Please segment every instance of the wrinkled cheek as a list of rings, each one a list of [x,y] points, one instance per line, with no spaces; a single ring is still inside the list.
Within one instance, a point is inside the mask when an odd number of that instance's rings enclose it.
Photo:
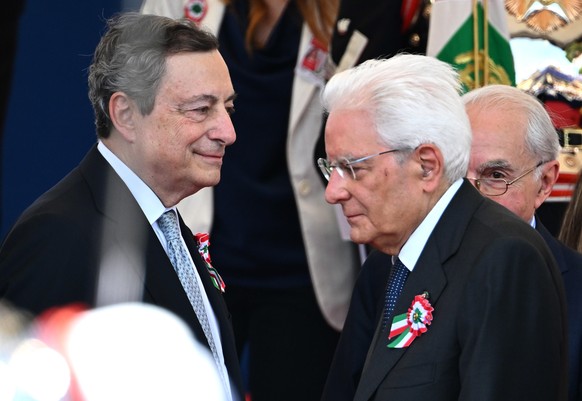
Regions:
[[[356,235],[367,242],[376,236],[378,232],[377,228],[374,223],[370,218],[366,216],[366,217],[360,219],[352,228],[352,234]]]
[[[405,218],[404,213],[396,213],[392,210],[383,207],[378,209],[378,213],[371,215],[370,216],[371,223],[374,225],[374,229],[378,235],[383,235],[388,234],[394,231],[400,221]],[[407,201],[403,200],[402,202],[404,203]]]
[[[523,206],[523,202],[510,196],[505,196],[503,195],[498,197],[488,197],[492,200],[498,203],[516,214],[520,215],[522,211]],[[507,193],[504,195],[508,195]]]

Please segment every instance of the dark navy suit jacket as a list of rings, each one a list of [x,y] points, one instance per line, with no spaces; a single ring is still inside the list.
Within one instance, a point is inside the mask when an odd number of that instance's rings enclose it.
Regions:
[[[582,355],[582,254],[571,249],[556,239],[543,225],[536,217],[536,228],[546,242],[552,253],[557,263],[563,279],[566,295],[567,305],[569,346],[568,357],[569,401],[582,400],[582,372],[580,368]]]
[[[442,215],[407,280],[395,308],[395,316],[406,312],[415,296],[427,291],[434,310],[432,325],[407,348],[395,349],[387,347],[388,337],[379,326],[387,274],[391,261],[391,256],[374,250],[365,263],[356,286],[348,315],[324,391],[323,401],[410,400],[532,401],[567,400],[567,340],[566,303],[563,285],[553,257],[544,241],[531,227],[505,208],[481,196],[471,184],[465,181]]]

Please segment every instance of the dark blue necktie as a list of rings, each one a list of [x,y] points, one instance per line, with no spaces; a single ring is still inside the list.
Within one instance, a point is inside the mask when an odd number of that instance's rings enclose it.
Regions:
[[[404,286],[404,284],[408,275],[409,271],[403,263],[397,258],[396,259],[390,271],[386,293],[382,325],[382,330],[386,327],[389,321],[392,317],[397,300]]]

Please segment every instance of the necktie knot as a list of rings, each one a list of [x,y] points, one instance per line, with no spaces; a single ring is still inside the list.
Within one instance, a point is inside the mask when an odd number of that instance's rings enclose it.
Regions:
[[[158,224],[167,241],[172,241],[176,240],[180,238],[180,231],[177,218],[175,213],[171,210],[164,213],[158,220]]]

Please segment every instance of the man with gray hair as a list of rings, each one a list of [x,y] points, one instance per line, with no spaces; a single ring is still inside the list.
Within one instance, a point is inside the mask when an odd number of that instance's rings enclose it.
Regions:
[[[198,243],[175,209],[179,201],[205,187],[216,185],[219,181],[225,148],[235,142],[235,132],[230,118],[235,94],[225,62],[219,52],[217,39],[188,21],[128,12],[108,21],[108,29],[97,47],[89,73],[89,94],[96,116],[97,142],[77,167],[25,211],[8,234],[0,250],[0,298],[35,315],[52,308],[78,303],[91,307],[127,301],[141,301],[162,307],[174,313],[186,322],[197,339],[211,352],[228,399],[243,399],[241,375],[228,313],[222,297],[224,286],[216,270],[211,266],[206,239]]]
[[[473,136],[470,162],[467,176],[482,194],[509,209],[537,230],[545,240],[556,261],[561,273],[566,293],[568,321],[568,359],[569,401],[579,400],[582,396],[582,373],[580,368],[582,345],[582,255],[570,249],[553,237],[534,213],[549,196],[559,173],[559,139],[550,117],[540,102],[534,97],[516,88],[503,85],[490,85],[467,93],[462,98],[470,120]]]
[[[552,255],[542,239],[526,224],[509,211],[484,197],[465,179],[471,148],[470,125],[461,100],[457,75],[449,65],[426,56],[398,55],[386,60],[371,60],[333,77],[324,89],[323,100],[329,115],[325,132],[327,159],[318,160],[323,174],[328,180],[325,200],[341,206],[351,228],[351,240],[375,247],[363,267],[354,291],[347,319],[326,386],[323,400],[472,400],[566,400],[566,323],[564,289]]]

